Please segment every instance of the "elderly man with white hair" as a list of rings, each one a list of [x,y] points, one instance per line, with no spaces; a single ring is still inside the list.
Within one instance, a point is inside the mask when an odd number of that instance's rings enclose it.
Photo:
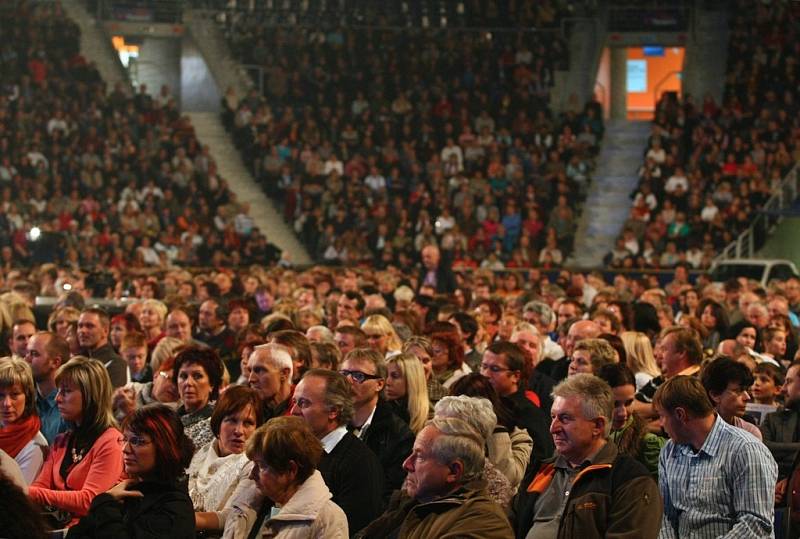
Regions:
[[[535,325],[527,322],[520,322],[515,327],[511,335],[510,342],[517,344],[527,353],[530,362],[528,366],[529,377],[527,381],[527,388],[539,396],[542,409],[548,413],[552,405],[551,393],[555,383],[552,378],[536,369],[537,364],[542,356],[546,336],[542,336]]]
[[[292,358],[287,348],[282,345],[274,343],[270,343],[255,347],[248,360],[248,366],[250,373],[248,380],[249,386],[258,392],[264,407],[264,418],[270,418],[286,414],[290,407],[293,393],[292,379],[293,365]]]
[[[311,342],[334,342],[333,336],[334,337],[333,333],[330,329],[325,326],[321,325],[315,325],[308,328],[305,334],[307,339]]]
[[[510,502],[518,485],[518,481],[513,485],[500,469],[500,465],[509,466],[511,459],[510,443],[506,445],[490,444],[497,424],[497,418],[491,403],[488,399],[460,395],[445,397],[436,403],[434,417],[454,417],[464,420],[482,434],[487,451],[483,475],[487,483],[487,489],[490,496],[507,511],[510,507]],[[498,455],[496,451],[499,447],[507,450]]]
[[[512,539],[513,532],[502,508],[488,495],[483,474],[485,459],[485,441],[481,433],[463,419],[452,417],[435,417],[417,435],[412,452],[403,465],[408,474],[406,485],[407,496],[395,496],[384,514],[358,533],[357,538],[401,537],[418,539],[438,537],[479,537],[485,539]]]

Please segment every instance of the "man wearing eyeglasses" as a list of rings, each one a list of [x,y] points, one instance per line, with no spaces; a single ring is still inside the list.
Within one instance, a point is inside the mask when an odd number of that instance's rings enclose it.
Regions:
[[[552,454],[554,447],[548,428],[549,422],[547,415],[538,405],[534,404],[534,399],[538,400],[538,396],[530,392],[526,392],[520,382],[525,377],[525,352],[519,345],[504,341],[496,341],[490,345],[484,353],[482,360],[480,373],[487,378],[504,402],[511,410],[519,427],[526,429],[534,442],[533,449],[533,456],[538,459],[548,459]]]
[[[340,367],[340,373],[346,377],[350,383],[353,397],[355,412],[350,423],[353,433],[357,436],[378,456],[384,471],[384,498],[388,499],[392,492],[401,487],[406,474],[403,468],[403,462],[411,451],[414,441],[414,436],[405,422],[394,413],[389,405],[380,396],[385,384],[386,368],[382,355],[374,349],[358,348],[347,354]]]

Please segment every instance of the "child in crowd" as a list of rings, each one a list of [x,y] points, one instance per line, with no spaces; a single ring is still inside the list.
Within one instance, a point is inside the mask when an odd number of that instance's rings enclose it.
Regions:
[[[120,349],[120,353],[128,365],[130,380],[141,383],[146,383],[152,381],[153,377],[152,369],[147,362],[148,352],[146,337],[141,333],[135,332],[131,332],[124,336],[121,342]]]
[[[777,407],[780,403],[781,392],[784,381],[784,374],[780,368],[770,363],[763,362],[756,365],[754,372],[754,383],[751,389],[751,395],[755,403],[773,406]]]

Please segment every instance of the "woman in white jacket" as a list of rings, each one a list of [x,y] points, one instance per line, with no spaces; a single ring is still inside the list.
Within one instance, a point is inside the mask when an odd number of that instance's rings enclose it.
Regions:
[[[215,439],[196,452],[188,469],[189,493],[196,512],[196,529],[208,532],[219,532],[233,524],[226,522],[231,518],[238,518],[238,514],[230,508],[244,495],[254,503],[260,503],[259,499],[254,499],[255,483],[250,477],[253,466],[245,454],[246,444],[261,423],[263,415],[261,401],[256,391],[246,386],[231,386],[221,394],[210,420],[210,426]]]
[[[47,450],[48,443],[40,431],[41,423],[36,413],[35,401],[36,395],[32,371],[28,363],[22,360],[9,358],[0,363],[0,450],[4,451],[15,461],[26,484],[31,484],[37,476],[42,467]]]
[[[286,539],[345,539],[349,536],[346,516],[340,507],[331,500],[332,496],[317,468],[323,449],[321,443],[313,434],[306,423],[301,418],[284,416],[273,418],[257,430],[247,445],[247,456],[254,462],[253,477],[264,498],[274,501],[274,505],[255,537]]]

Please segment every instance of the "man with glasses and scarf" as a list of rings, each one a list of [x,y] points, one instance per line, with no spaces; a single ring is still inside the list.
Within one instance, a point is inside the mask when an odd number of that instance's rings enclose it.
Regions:
[[[384,498],[387,500],[392,491],[401,487],[406,474],[403,468],[403,462],[410,453],[414,442],[414,435],[404,421],[393,412],[390,407],[380,396],[385,384],[386,368],[382,355],[374,349],[358,348],[347,354],[341,364],[339,372],[350,381],[355,411],[350,424],[353,433],[357,436],[378,456],[384,471]]]
[[[538,396],[531,392],[526,392],[520,381],[526,379],[525,366],[525,352],[519,345],[504,341],[496,341],[490,345],[484,353],[481,364],[480,374],[487,378],[503,401],[512,412],[518,426],[527,430],[534,442],[533,451],[534,458],[545,459],[552,455],[554,447],[549,431],[549,418],[539,405],[535,404],[538,400]]]

